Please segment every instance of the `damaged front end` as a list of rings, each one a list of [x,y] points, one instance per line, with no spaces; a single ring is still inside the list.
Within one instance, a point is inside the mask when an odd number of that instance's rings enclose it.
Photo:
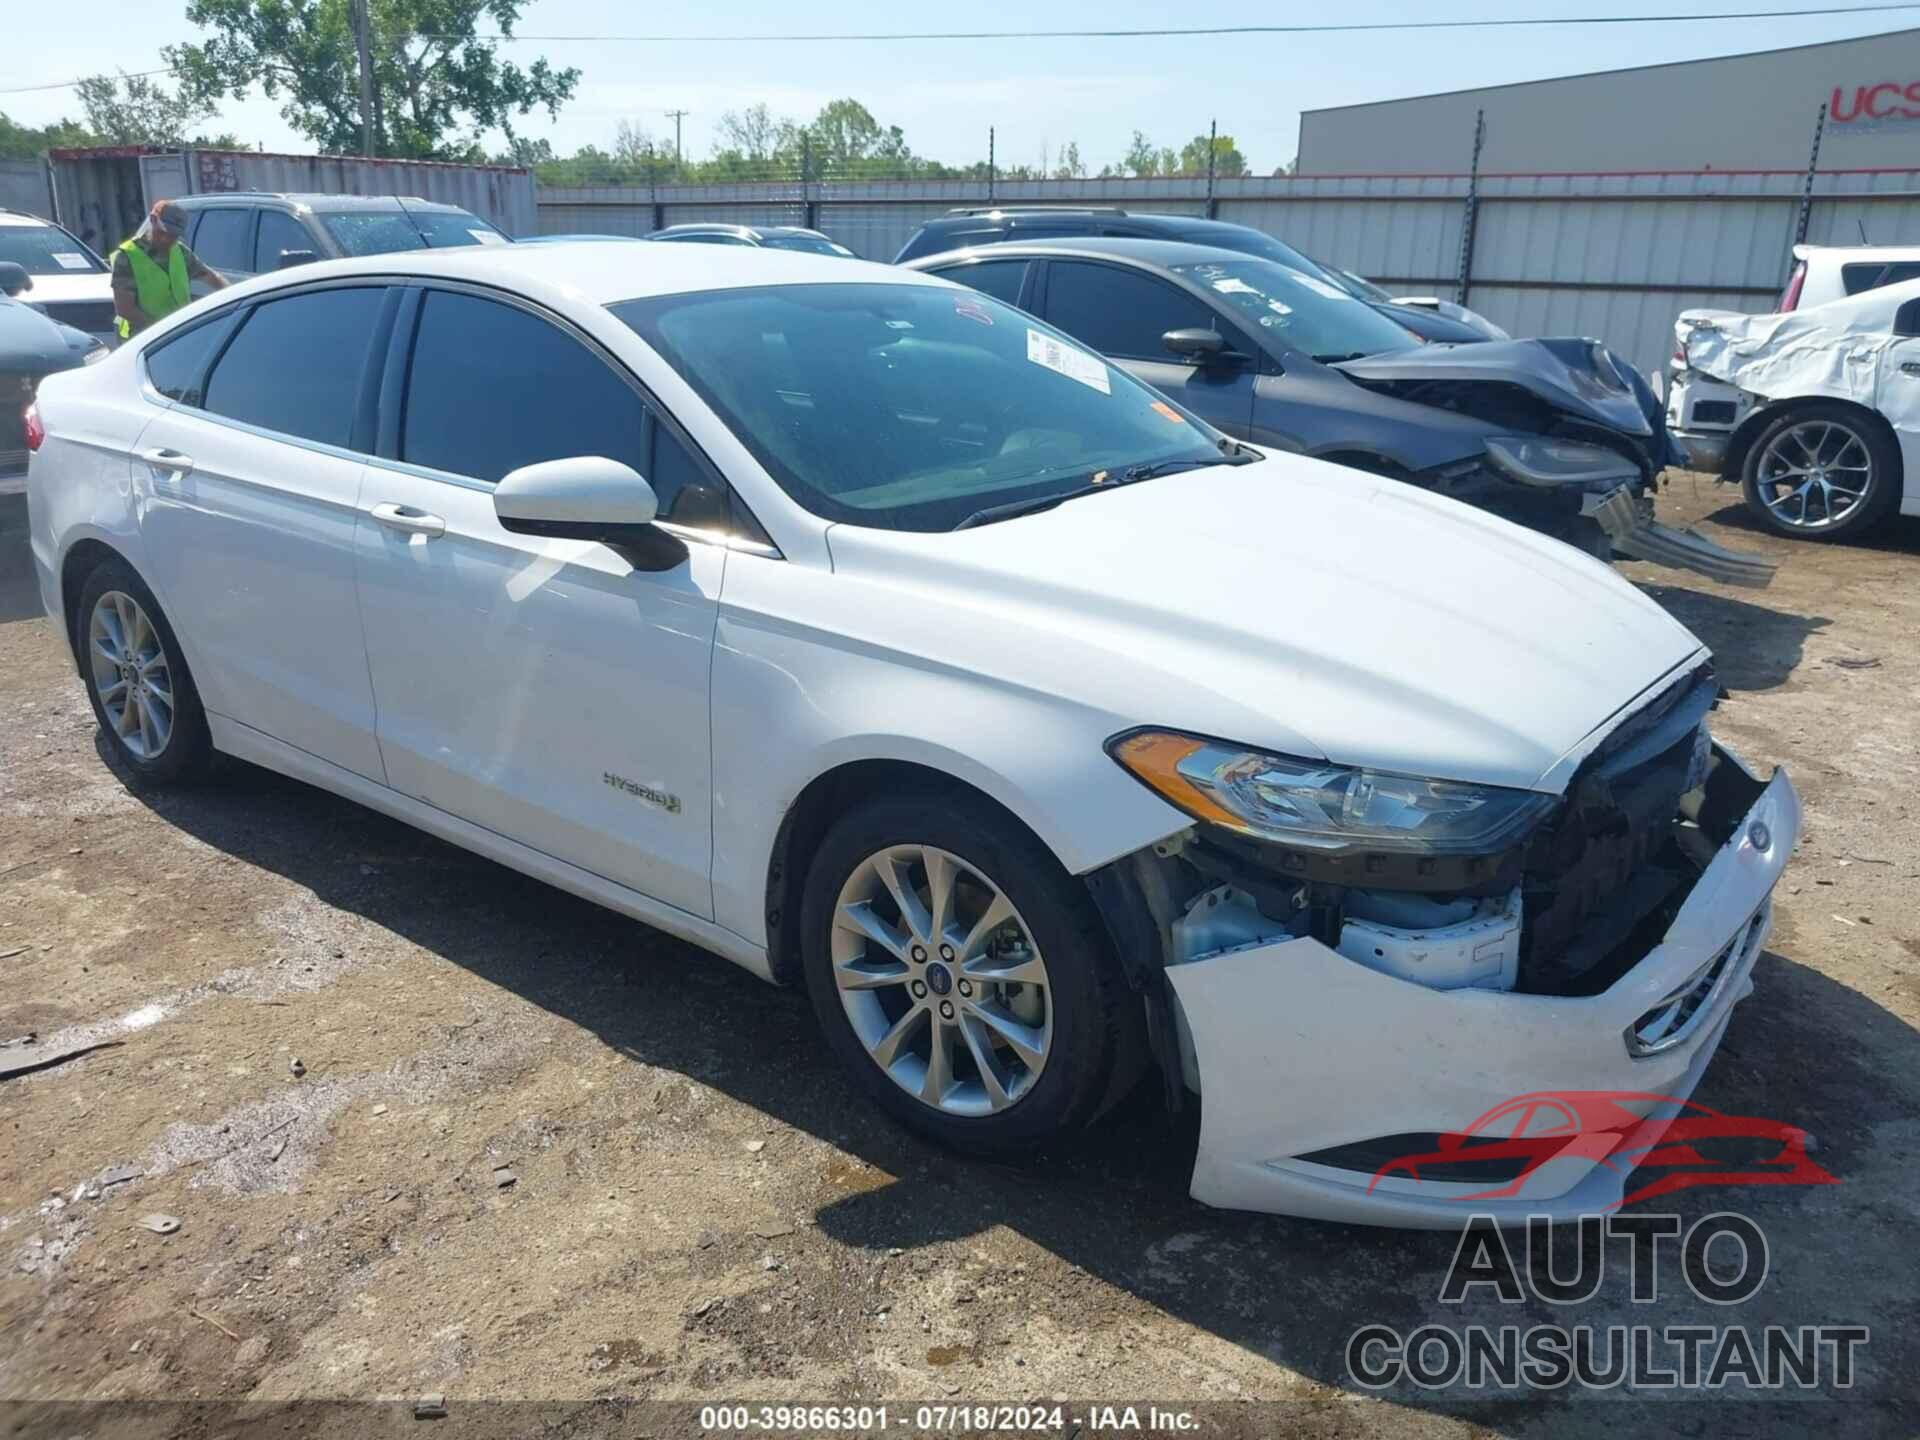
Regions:
[[[1476,1213],[1573,1216],[1618,1203],[1631,1164],[1612,1168],[1590,1141],[1511,1175],[1471,1159],[1458,1172],[1389,1173],[1396,1158],[1423,1153],[1514,1097],[1544,1091],[1607,1091],[1685,1099],[1704,1071],[1768,933],[1770,893],[1799,832],[1799,801],[1783,772],[1761,782],[1710,741],[1704,721],[1718,688],[1705,666],[1656,694],[1596,742],[1559,796],[1386,777],[1350,782],[1273,758],[1236,769],[1205,749],[1154,754],[1122,736],[1115,758],[1168,798],[1173,775],[1200,791],[1194,827],[1087,877],[1147,1002],[1161,1064],[1202,1106],[1193,1195],[1215,1205],[1389,1225],[1453,1227]],[[1260,793],[1278,823],[1245,823]],[[1344,820],[1358,817],[1349,844],[1331,840]],[[1422,844],[1423,812],[1444,817]]]
[[[1570,339],[1538,339],[1453,347],[1424,347],[1344,361],[1334,367],[1361,386],[1398,399],[1472,417],[1496,428],[1479,460],[1449,464],[1416,480],[1606,559],[1616,552],[1739,585],[1764,586],[1772,579],[1774,563],[1721,547],[1692,529],[1678,531],[1653,519],[1653,497],[1664,469],[1688,463],[1668,433],[1660,404],[1638,372],[1595,341]]]

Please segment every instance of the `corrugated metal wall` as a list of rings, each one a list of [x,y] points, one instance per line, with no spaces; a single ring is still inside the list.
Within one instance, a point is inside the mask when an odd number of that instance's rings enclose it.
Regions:
[[[1518,335],[1573,334],[1599,338],[1652,374],[1664,368],[1676,315],[1687,307],[1768,310],[1786,275],[1806,178],[1794,172],[1701,172],[1697,173],[1254,177],[1217,180],[1210,205],[1216,217],[1260,228],[1317,258],[1372,278],[1397,293],[1456,297],[1467,198],[1477,195],[1477,221],[1467,303]],[[905,181],[786,185],[620,187],[538,191],[538,231],[643,234],[658,224],[702,220],[768,224],[802,224],[810,207],[817,226],[868,259],[889,260],[922,222],[959,205],[1023,201],[1120,205],[1140,211],[1206,213],[1210,204],[1204,177],[996,183]],[[1873,243],[1920,243],[1920,170],[1819,173],[1805,235],[1812,244]]]
[[[45,164],[41,159],[0,159],[0,208],[38,215],[44,218],[51,218],[51,201]]]

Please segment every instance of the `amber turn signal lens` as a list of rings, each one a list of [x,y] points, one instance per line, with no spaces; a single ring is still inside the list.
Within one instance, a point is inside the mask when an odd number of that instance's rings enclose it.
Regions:
[[[1189,736],[1164,732],[1145,731],[1130,735],[1113,746],[1111,754],[1123,767],[1177,808],[1203,820],[1238,831],[1248,829],[1245,819],[1216,802],[1210,795],[1179,772],[1181,762],[1209,746],[1209,742]]]

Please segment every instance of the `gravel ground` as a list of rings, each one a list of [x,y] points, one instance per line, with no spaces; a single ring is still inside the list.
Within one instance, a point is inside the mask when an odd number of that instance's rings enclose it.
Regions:
[[[443,1393],[458,1413],[484,1400],[1063,1401],[1087,1434],[1107,1433],[1088,1401],[1206,1405],[1203,1434],[1568,1435],[1636,1430],[1915,1433],[1915,1164],[1920,1143],[1920,834],[1920,521],[1869,547],[1776,543],[1747,529],[1728,492],[1682,476],[1661,510],[1783,563],[1771,590],[1735,591],[1635,564],[1626,571],[1714,647],[1728,691],[1716,728],[1749,761],[1786,763],[1808,804],[1808,830],[1782,887],[1773,943],[1698,1098],[1717,1108],[1804,1125],[1839,1184],[1815,1189],[1697,1190],[1658,1203],[1689,1219],[1727,1208],[1755,1217],[1771,1242],[1767,1284],[1732,1316],[1670,1284],[1653,1307],[1631,1305],[1620,1255],[1577,1323],[1871,1325],[1855,1386],[1795,1404],[1562,1391],[1514,1401],[1356,1386],[1343,1347],[1359,1324],[1572,1322],[1543,1304],[1439,1303],[1454,1239],[1208,1211],[1184,1195],[1196,1134],[1141,1092],[1084,1141],[1018,1168],[961,1160],[914,1141],[878,1117],[836,1075],[797,994],[321,792],[239,765],[197,791],[135,795],[109,769],[62,642],[36,611],[19,496],[0,500],[0,1036],[104,1045],[52,1068],[0,1081],[0,1393],[9,1425],[83,1428],[58,1401],[400,1399]],[[525,1413],[509,1428],[575,1433],[637,1415],[607,1409]],[[224,1433],[242,1411],[169,1412],[177,1433]],[[645,1412],[653,1435],[697,1429],[686,1408]],[[140,1426],[112,1407],[86,1413],[95,1427]],[[142,1228],[156,1212],[179,1218],[174,1234]]]

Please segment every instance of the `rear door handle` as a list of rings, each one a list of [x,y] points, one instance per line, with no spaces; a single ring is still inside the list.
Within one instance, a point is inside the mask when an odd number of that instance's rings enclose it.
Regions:
[[[183,476],[191,472],[195,463],[192,457],[167,447],[138,451],[138,458],[152,468],[173,472],[178,475]]]
[[[431,538],[443,535],[447,525],[442,517],[399,504],[389,502],[374,505],[369,513],[377,522],[389,528],[406,533],[423,535]]]

